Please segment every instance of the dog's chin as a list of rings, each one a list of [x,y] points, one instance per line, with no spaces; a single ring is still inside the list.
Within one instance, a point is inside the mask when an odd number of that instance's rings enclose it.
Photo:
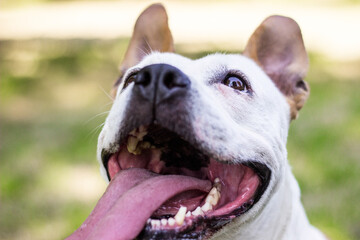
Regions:
[[[102,152],[102,160],[110,180],[116,179],[118,175],[133,171],[139,175],[130,183],[120,183],[129,186],[130,191],[137,195],[138,201],[143,202],[130,219],[122,221],[138,222],[139,226],[133,235],[140,239],[201,239],[210,237],[225,225],[248,211],[259,201],[269,184],[271,172],[267,166],[255,161],[235,161],[243,164],[236,164],[224,163],[203,152],[196,146],[188,142],[176,133],[156,125],[141,126],[128,133],[127,137],[121,139],[116,152],[105,149]],[[122,208],[128,208],[127,204],[133,204],[131,199],[123,199]],[[174,182],[178,177],[182,183],[180,187]],[[155,186],[153,188],[145,187],[146,184]]]

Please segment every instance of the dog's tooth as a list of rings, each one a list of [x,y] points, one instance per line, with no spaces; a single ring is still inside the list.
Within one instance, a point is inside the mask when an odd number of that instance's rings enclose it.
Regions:
[[[218,191],[216,187],[213,187],[210,191],[208,195],[214,195],[218,194]]]
[[[207,202],[211,204],[213,206],[215,206],[218,202],[220,198],[220,193],[216,187],[213,187],[206,198],[205,202]]]
[[[214,181],[213,189],[214,188],[216,188],[219,193],[221,192],[221,183],[219,178],[215,178]]]
[[[219,179],[217,177],[214,182],[214,186],[212,187],[215,187],[217,190],[220,195],[221,189],[221,184]]]
[[[151,148],[151,143],[149,142],[143,141],[145,142],[141,142],[140,147],[143,149],[147,149]]]
[[[153,228],[158,228],[162,225],[161,224],[160,220],[151,220],[151,224]]]
[[[176,222],[174,218],[169,218],[168,221],[169,226],[174,226]]]
[[[129,135],[136,136],[137,132],[137,129],[133,129],[129,134]]]
[[[186,212],[187,211],[187,207],[182,207],[184,206],[180,207],[177,213],[174,218],[175,218],[175,220],[178,225],[182,225],[184,221]]]
[[[203,212],[208,212],[206,211],[212,210],[212,206],[209,202],[205,202],[205,203],[201,208]]]
[[[210,193],[206,198],[205,202],[209,203],[214,206],[216,205],[213,204],[215,200],[214,195],[210,195]]]
[[[144,136],[148,134],[147,133],[145,130],[144,132],[140,132],[137,134],[137,138],[140,140],[143,140]]]
[[[139,141],[136,137],[130,136],[129,136],[127,144],[127,148],[129,153],[135,153],[136,147],[137,149],[137,145]]]
[[[166,226],[168,222],[168,220],[166,219],[161,219],[161,224],[162,226]]]
[[[199,205],[192,213],[193,216],[205,215],[204,214],[201,208],[200,207]]]
[[[188,211],[185,216],[187,217],[191,217],[191,213],[192,212]]]
[[[215,194],[211,200],[213,200],[209,202],[212,206],[216,206],[217,202],[218,204],[219,199],[219,195],[217,193],[216,196]]]
[[[142,124],[139,128],[139,133],[143,133],[147,134],[147,128],[143,125]]]
[[[140,127],[132,130],[129,134],[131,136],[136,137],[139,141],[143,140],[143,138],[148,132],[147,133],[147,128],[145,126],[141,125]]]

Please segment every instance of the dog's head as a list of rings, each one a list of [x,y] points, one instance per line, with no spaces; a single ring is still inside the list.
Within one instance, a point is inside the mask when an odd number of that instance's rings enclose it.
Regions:
[[[295,118],[306,100],[309,92],[308,86],[303,80],[307,70],[308,62],[299,26],[291,19],[279,16],[269,17],[259,26],[251,37],[242,55],[226,54],[212,54],[197,60],[192,60],[173,53],[174,49],[165,9],[159,4],[151,6],[142,13],[136,23],[133,36],[121,67],[121,78],[115,83],[114,90],[115,100],[99,137],[98,148],[98,157],[104,177],[111,181],[108,190],[100,201],[101,209],[93,212],[93,225],[98,225],[90,235],[106,239],[129,239],[137,237],[141,239],[201,239],[210,237],[225,225],[230,224],[240,225],[253,220],[261,213],[281,180],[286,162],[286,140],[290,121]]]

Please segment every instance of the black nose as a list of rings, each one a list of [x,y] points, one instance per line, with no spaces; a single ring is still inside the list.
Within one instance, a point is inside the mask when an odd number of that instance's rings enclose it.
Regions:
[[[175,67],[167,64],[154,64],[145,67],[138,72],[135,81],[134,91],[138,94],[143,98],[156,104],[156,105],[160,103],[165,100],[169,100],[177,97],[182,95],[186,93],[190,86],[190,81],[188,77],[181,71]]]

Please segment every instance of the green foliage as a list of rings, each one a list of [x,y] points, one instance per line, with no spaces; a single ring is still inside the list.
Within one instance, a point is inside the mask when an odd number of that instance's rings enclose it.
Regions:
[[[118,76],[117,65],[124,54],[127,39],[117,41],[75,40],[65,41],[52,40],[10,41],[0,42],[0,130],[1,134],[0,155],[0,217],[0,239],[62,239],[76,229],[88,215],[105,187],[99,176],[96,158],[96,148],[97,136],[112,101],[104,92],[109,92],[112,84]],[[356,205],[360,198],[360,124],[359,71],[343,76],[331,70],[335,68],[342,69],[352,64],[358,66],[358,62],[342,63],[329,62],[313,53],[311,59],[311,69],[307,79],[311,87],[311,96],[297,120],[292,123],[289,134],[288,149],[289,159],[302,190],[302,198],[311,222],[320,228],[332,239],[354,240],[360,238],[360,209]],[[190,57],[197,57],[205,55],[211,52],[188,52],[186,46],[177,46],[178,50]]]

